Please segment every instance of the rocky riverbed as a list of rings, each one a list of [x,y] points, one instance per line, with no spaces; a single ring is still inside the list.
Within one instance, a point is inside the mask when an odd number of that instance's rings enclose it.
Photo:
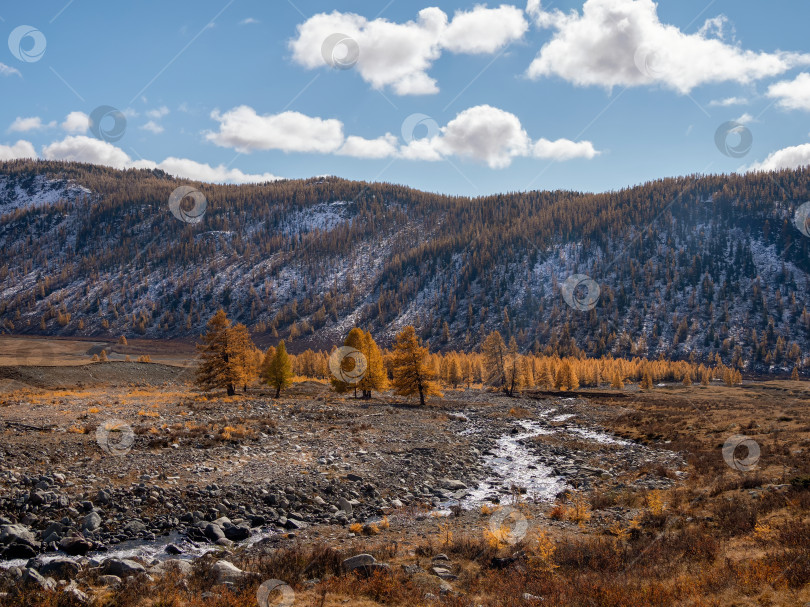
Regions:
[[[366,401],[336,397],[318,383],[298,384],[290,394],[277,401],[263,394],[227,399],[210,399],[175,388],[123,389],[87,392],[18,391],[7,395],[0,412],[0,428],[5,428],[0,454],[0,565],[8,575],[47,585],[54,579],[73,580],[79,569],[91,568],[110,582],[171,561],[186,561],[211,551],[226,555],[235,549],[266,550],[293,537],[324,533],[341,540],[355,536],[353,523],[365,529],[387,516],[399,525],[417,524],[427,516],[478,510],[483,503],[499,504],[518,496],[527,503],[548,504],[566,490],[656,489],[671,486],[684,464],[676,453],[644,446],[607,434],[599,422],[622,411],[620,404],[598,405],[584,398],[536,397],[510,398],[476,390],[454,391],[424,410],[387,397]]]

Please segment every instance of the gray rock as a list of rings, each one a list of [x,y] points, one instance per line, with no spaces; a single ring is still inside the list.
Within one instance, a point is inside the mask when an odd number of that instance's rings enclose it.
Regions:
[[[243,579],[247,574],[228,561],[220,560],[215,563],[212,569],[217,581],[216,584],[229,583],[236,583]]]
[[[38,547],[39,545],[33,532],[23,525],[19,524],[0,525],[0,543],[5,544],[9,544],[13,543],[20,544],[26,544],[32,547]]]
[[[242,541],[249,538],[251,534],[250,528],[246,526],[240,525],[233,525],[226,528],[225,531],[225,537],[232,541]]]
[[[104,561],[102,568],[102,573],[106,575],[113,575],[122,578],[140,573],[145,572],[144,566],[134,560],[128,559],[120,559],[115,558]]]
[[[86,516],[82,522],[82,530],[91,532],[97,530],[101,526],[102,520],[101,516],[97,512],[93,511]]]
[[[63,538],[58,544],[59,548],[70,556],[84,555],[92,548],[93,544],[84,538],[78,537],[69,537],[67,538]]]
[[[225,538],[225,534],[220,526],[213,523],[209,523],[204,530],[204,536],[214,543],[220,539]]]
[[[119,587],[123,580],[119,577],[114,575],[102,575],[98,577],[99,582],[100,582],[106,586],[113,587]]]
[[[40,564],[36,568],[40,573],[46,576],[51,576],[59,580],[69,580],[74,578],[79,572],[80,568],[79,564],[72,560],[64,558],[57,558]]]
[[[352,516],[353,512],[353,508],[352,504],[348,500],[342,497],[338,501],[338,506],[347,516]]]
[[[22,578],[22,583],[35,584],[46,590],[53,590],[57,587],[56,581],[49,577],[47,578],[43,577],[40,573],[33,569],[26,568],[23,573]]]
[[[372,555],[363,553],[345,559],[342,563],[343,570],[347,572],[361,566],[375,564],[376,560]]]

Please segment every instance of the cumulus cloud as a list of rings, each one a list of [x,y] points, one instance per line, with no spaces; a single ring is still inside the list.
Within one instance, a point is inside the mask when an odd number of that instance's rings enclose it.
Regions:
[[[9,132],[24,132],[40,130],[53,127],[57,123],[53,122],[47,124],[43,123],[40,117],[17,117],[13,122],[8,129]]]
[[[139,127],[141,130],[145,130],[151,132],[155,134],[159,134],[164,132],[164,127],[152,120],[150,120],[145,124]]]
[[[89,116],[79,111],[73,111],[67,115],[64,122],[60,125],[63,130],[69,133],[80,134],[86,133],[89,128],[90,124]]]
[[[309,152],[330,153],[340,148],[344,141],[343,126],[339,120],[310,117],[300,113],[291,111],[270,115],[258,115],[254,109],[248,106],[239,106],[223,114],[218,111],[212,112],[211,117],[219,123],[219,131],[215,133],[207,133],[206,138],[218,145],[235,149],[243,153],[248,153],[253,151],[275,149],[287,152]]]
[[[432,147],[442,156],[455,155],[481,162],[494,169],[507,168],[515,157],[533,157],[556,160],[568,160],[576,158],[592,158],[598,153],[590,142],[576,142],[565,139],[550,141],[542,138],[534,143],[522,126],[518,117],[511,113],[488,105],[481,105],[463,111],[447,124],[431,141]]]
[[[294,61],[309,69],[332,65],[334,60],[354,64],[361,77],[376,89],[391,87],[397,95],[420,95],[438,93],[437,82],[427,72],[444,51],[472,54],[492,53],[523,36],[529,27],[521,10],[513,6],[503,5],[493,10],[480,5],[469,11],[458,11],[450,21],[445,12],[436,7],[428,7],[419,12],[416,19],[403,23],[394,23],[382,18],[370,20],[356,14],[338,12],[316,14],[297,26],[298,35],[289,42]],[[346,38],[341,42],[333,39],[326,41],[336,34],[343,34]]]
[[[378,159],[390,157],[396,155],[398,138],[388,132],[386,135],[375,139],[367,139],[357,136],[348,136],[342,146],[337,150],[336,154],[360,158]]]
[[[240,25],[244,25],[259,24],[260,22],[256,19],[252,17],[248,17],[239,22]]]
[[[685,34],[675,27],[660,22],[654,0],[586,0],[581,13],[543,10],[540,0],[530,0],[526,9],[540,27],[556,30],[549,42],[544,45],[526,73],[532,79],[556,76],[580,86],[601,86],[609,89],[616,86],[660,85],[684,94],[703,84],[725,82],[749,83],[781,74],[796,66],[810,64],[810,55],[791,52],[754,52],[723,41],[723,19],[711,19],[696,34]]]
[[[483,163],[494,169],[508,167],[514,157],[533,157],[558,160],[568,160],[576,158],[592,158],[598,154],[592,143],[559,139],[555,141],[544,139],[533,141],[523,128],[518,117],[511,113],[488,105],[481,105],[464,110],[442,128],[426,116],[422,117],[432,123],[432,131],[425,137],[417,137],[415,133],[403,134],[405,141],[401,143],[396,136],[388,133],[374,140],[352,135],[344,137],[344,124],[336,119],[324,119],[291,112],[272,115],[259,115],[249,106],[240,106],[224,113],[214,112],[211,117],[219,122],[219,131],[206,133],[206,138],[220,146],[232,148],[244,153],[260,150],[278,149],[287,152],[303,152],[333,154],[374,159],[396,157],[412,160],[438,161],[451,156],[466,158]]]
[[[14,75],[21,76],[21,74],[18,70],[7,65],[1,62],[0,63],[0,75],[5,76],[9,76]]]
[[[36,158],[37,156],[34,146],[29,142],[24,140],[20,140],[12,145],[0,145],[0,161],[12,160],[22,158]]]
[[[766,159],[759,163],[755,163],[747,168],[748,171],[771,171],[785,169],[795,169],[804,166],[810,165],[810,143],[788,147],[771,153]]]
[[[177,177],[207,182],[226,183],[252,183],[276,180],[280,178],[269,173],[257,174],[247,174],[237,169],[230,169],[221,164],[215,167],[187,159],[170,157],[159,163],[148,160],[133,161],[126,152],[107,142],[84,136],[70,136],[44,147],[42,157],[49,160],[61,160],[83,162],[108,166],[119,169],[139,168],[144,169],[158,168]],[[21,143],[29,145],[27,150],[24,145],[16,157],[27,156],[35,157],[34,147],[26,142],[18,142],[18,147]],[[0,145],[0,159],[6,151]]]
[[[768,88],[767,96],[778,100],[778,105],[786,109],[810,110],[810,74],[806,73],[800,73],[795,79],[782,81],[773,84]]]

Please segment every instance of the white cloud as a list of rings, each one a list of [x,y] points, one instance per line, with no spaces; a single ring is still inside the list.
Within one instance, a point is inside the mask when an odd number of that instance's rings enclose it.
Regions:
[[[746,112],[742,114],[742,115],[735,119],[735,122],[742,124],[748,124],[756,121],[756,119],[750,114]]]
[[[21,77],[21,73],[16,69],[9,66],[1,62],[0,63],[0,75],[5,76],[17,75]]]
[[[94,138],[80,135],[78,136],[69,136],[61,141],[55,142],[44,147],[42,157],[48,160],[59,160],[83,162],[108,166],[120,169],[128,168],[132,162],[129,156],[121,149],[107,142]]]
[[[164,132],[164,127],[152,120],[150,120],[145,124],[139,127],[141,130],[145,130],[151,132],[155,134],[159,134]]]
[[[729,97],[719,100],[713,100],[709,102],[709,107],[727,107],[735,105],[748,105],[748,100],[744,98],[738,97]]]
[[[61,128],[68,133],[81,134],[86,133],[89,128],[90,124],[89,116],[79,111],[73,111],[66,116],[65,121],[61,124]]]
[[[795,169],[804,166],[810,165],[810,143],[789,147],[773,152],[763,161],[752,165],[745,170],[750,171],[771,171],[783,169]]]
[[[139,161],[132,164],[136,168],[158,168],[177,177],[206,182],[239,184],[248,183],[260,183],[268,181],[275,181],[282,178],[269,173],[257,174],[246,174],[237,169],[230,169],[221,164],[215,167],[188,159],[170,157],[158,164],[147,161]]]
[[[442,47],[454,53],[485,54],[494,53],[507,44],[522,37],[528,29],[528,24],[523,15],[523,11],[516,7],[502,4],[498,9],[487,9],[481,6],[477,6],[471,11],[457,11],[444,32],[441,41]]]
[[[11,146],[5,145],[0,145],[0,161],[12,160],[22,158],[36,158],[37,156],[34,146],[29,142],[24,140],[20,140]]]
[[[533,142],[522,126],[518,117],[511,113],[488,105],[482,105],[463,110],[431,139],[418,139],[411,142],[401,150],[401,156],[408,159],[439,160],[448,156],[465,157],[485,164],[493,169],[507,168],[515,157],[534,157],[561,161],[577,158],[592,158],[598,154],[592,143],[587,141],[579,142],[563,139],[552,141],[542,138]]]
[[[368,20],[360,15],[335,11],[329,14],[319,13],[297,26],[298,36],[289,41],[294,61],[310,69],[330,65],[324,57],[324,44],[329,37],[339,33],[347,37],[346,43],[337,44],[328,56],[354,65],[361,77],[376,89],[391,87],[397,95],[433,94],[438,92],[436,81],[428,75],[428,71],[444,50],[459,53],[491,53],[522,37],[528,27],[520,9],[504,5],[496,9],[477,6],[470,11],[456,13],[451,22],[445,12],[436,7],[428,7],[419,12],[415,21],[396,23],[383,19]],[[350,60],[346,57],[351,45],[358,53]]]
[[[397,152],[397,137],[389,133],[376,139],[367,139],[357,136],[348,136],[340,149],[335,152],[339,155],[344,155],[359,158],[380,159],[394,156]]]
[[[26,117],[28,118],[17,117],[8,129],[8,132],[24,132],[40,130],[47,128],[51,128],[55,126],[56,122],[46,123],[48,124],[43,123],[40,117]]]
[[[244,19],[238,24],[243,25],[258,24],[260,23],[257,19],[250,17]]]
[[[441,129],[436,123],[430,137],[414,138],[412,134],[403,134],[408,140],[401,144],[395,135],[388,133],[374,140],[352,135],[344,138],[344,126],[341,121],[308,116],[295,112],[260,116],[249,106],[240,106],[222,114],[216,110],[211,116],[220,123],[218,132],[207,132],[206,138],[220,146],[232,148],[243,153],[275,149],[289,152],[322,153],[373,159],[396,157],[413,160],[437,161],[450,156],[464,157],[481,162],[494,169],[508,167],[514,157],[533,157],[560,160],[579,158],[592,158],[598,154],[591,142],[576,142],[565,139],[531,141],[516,115],[488,105],[481,105],[464,110]]]
[[[247,153],[257,150],[279,149],[288,152],[311,152],[328,153],[337,151],[344,142],[342,122],[335,119],[323,119],[289,111],[273,115],[259,115],[250,106],[240,106],[222,114],[215,110],[210,116],[219,123],[219,132],[206,134],[206,138],[218,145],[233,148],[243,153]]]
[[[810,74],[806,73],[801,73],[792,81],[787,80],[778,82],[770,86],[767,93],[768,97],[778,99],[778,105],[786,109],[810,110]]]
[[[82,136],[71,136],[44,147],[42,157],[49,160],[61,160],[83,162],[108,166],[119,169],[137,168],[148,169],[157,168],[175,176],[199,181],[223,183],[252,183],[276,180],[280,178],[269,173],[257,174],[247,174],[237,169],[230,169],[221,164],[215,167],[188,159],[170,157],[159,163],[148,160],[133,161],[123,150],[109,143],[93,138]],[[36,157],[33,146],[27,142],[17,142],[16,157],[27,156]],[[0,147],[0,159],[8,159],[3,157],[8,148]]]
[[[166,106],[162,106],[162,107],[147,111],[146,114],[149,117],[155,119],[159,119],[169,114],[170,110]]]
[[[585,0],[581,14],[575,11],[565,14],[558,10],[544,11],[539,0],[529,0],[527,9],[539,26],[556,30],[550,41],[543,46],[526,73],[531,78],[557,76],[580,86],[601,86],[609,89],[615,86],[638,86],[659,84],[683,94],[703,84],[729,81],[744,84],[783,73],[792,67],[810,64],[810,55],[777,51],[772,53],[750,51],[711,36],[718,32],[718,19],[711,20],[696,34],[685,34],[676,27],[662,23],[657,14],[657,5],[651,0]]]

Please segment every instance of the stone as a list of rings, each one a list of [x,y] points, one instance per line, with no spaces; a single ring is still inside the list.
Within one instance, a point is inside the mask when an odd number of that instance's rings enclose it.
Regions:
[[[22,583],[35,584],[46,590],[55,590],[57,584],[53,578],[46,578],[40,574],[40,573],[33,569],[26,568],[23,573],[22,578]]]
[[[80,571],[80,565],[71,559],[61,558],[55,558],[55,559],[41,563],[36,568],[40,573],[46,576],[51,576],[59,580],[69,580],[74,578]]]
[[[391,574],[392,572],[390,565],[383,563],[370,563],[372,564],[361,565],[353,569],[354,573],[366,578],[371,577],[376,574]]]
[[[431,568],[431,572],[435,575],[441,579],[446,580],[454,580],[458,579],[458,576],[454,575],[450,570],[444,567],[435,566]]]
[[[70,556],[76,556],[85,554],[92,549],[93,544],[89,541],[80,537],[69,537],[67,538],[63,538],[58,544],[59,548]]]
[[[343,570],[347,572],[361,566],[375,564],[376,560],[372,555],[363,553],[345,559],[342,563]]]
[[[347,516],[352,516],[353,512],[353,507],[351,503],[346,498],[342,497],[338,500],[338,506]]]
[[[235,583],[243,579],[247,574],[228,561],[220,560],[215,563],[212,569],[216,577],[216,584],[229,583]]]
[[[100,582],[106,586],[115,587],[119,586],[122,582],[121,578],[117,576],[113,575],[102,575],[98,577],[99,582]]]
[[[102,573],[106,575],[113,575],[122,578],[145,572],[145,567],[136,561],[129,559],[121,559],[113,558],[105,561],[102,565]]]
[[[4,560],[23,559],[29,559],[36,556],[37,552],[34,548],[27,544],[14,542],[6,546],[0,553],[0,559]]]
[[[5,544],[17,543],[18,544],[26,544],[32,547],[38,547],[39,545],[33,532],[23,525],[19,524],[0,525],[0,543]]]
[[[307,523],[293,518],[288,518],[285,522],[284,527],[289,530],[298,530],[307,528]]]
[[[226,528],[225,531],[225,537],[232,541],[241,541],[245,540],[249,538],[251,534],[250,528],[246,526],[238,525],[233,525]]]
[[[223,531],[221,527],[213,523],[209,523],[205,528],[203,532],[206,538],[213,542],[214,542],[225,537],[225,533]]]
[[[88,514],[82,521],[82,530],[87,532],[91,532],[97,530],[101,525],[102,521],[101,517],[97,512],[93,511]]]
[[[179,547],[175,544],[171,543],[166,546],[165,551],[165,552],[169,554],[176,555],[183,554],[184,551]]]

